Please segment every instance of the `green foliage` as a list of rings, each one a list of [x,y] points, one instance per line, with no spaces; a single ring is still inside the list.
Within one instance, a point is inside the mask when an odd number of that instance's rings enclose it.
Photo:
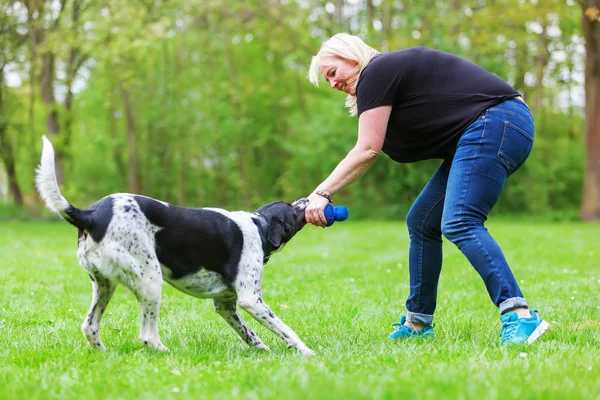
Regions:
[[[293,200],[311,192],[356,143],[357,123],[343,107],[344,96],[325,87],[313,88],[305,77],[312,56],[326,37],[341,30],[359,34],[375,47],[388,51],[421,44],[451,52],[477,63],[512,83],[535,109],[538,126],[534,152],[525,167],[511,179],[497,210],[503,212],[543,212],[578,209],[583,178],[583,126],[579,105],[564,105],[560,95],[577,87],[573,77],[582,70],[582,58],[573,42],[581,36],[576,5],[552,0],[515,2],[504,0],[399,2],[388,0],[374,3],[370,12],[364,4],[345,2],[270,2],[267,8],[261,1],[227,2],[202,0],[146,2],[128,0],[68,1],[60,16],[50,0],[35,3],[44,10],[40,17],[28,17],[21,2],[8,2],[3,11],[17,7],[22,17],[10,16],[21,28],[9,31],[11,41],[0,49],[0,54],[12,55],[11,69],[19,71],[22,87],[4,87],[4,117],[15,153],[18,181],[28,198],[34,198],[33,178],[49,111],[40,99],[40,54],[50,50],[56,56],[54,81],[60,125],[59,134],[52,139],[64,156],[64,194],[76,205],[85,206],[106,194],[137,189],[144,194],[188,206],[213,206],[250,209],[273,199]],[[403,218],[411,203],[437,167],[439,160],[401,165],[382,155],[366,176],[335,197],[337,204],[346,203],[356,216]],[[69,75],[66,67],[74,53],[84,62],[77,71],[73,106],[70,110],[65,103]],[[559,28],[561,33],[543,37],[539,27]],[[564,57],[545,60],[546,50],[564,53]],[[29,35],[36,32],[42,39],[36,48]],[[74,18],[75,4],[80,8],[78,19]],[[32,82],[29,67],[35,68]]]
[[[585,149],[582,145],[583,139],[583,121],[578,118],[572,117],[557,113],[543,113],[536,118],[536,134],[533,151],[524,166],[509,179],[505,192],[497,207],[498,211],[507,211],[511,210],[528,213],[542,213],[552,210],[563,210],[566,215],[572,215],[572,210],[578,207],[583,186],[585,159]]]

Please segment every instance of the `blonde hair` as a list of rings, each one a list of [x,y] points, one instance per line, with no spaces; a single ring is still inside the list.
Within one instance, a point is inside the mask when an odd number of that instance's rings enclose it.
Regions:
[[[321,68],[324,64],[324,58],[331,57],[337,57],[343,59],[352,61],[357,63],[356,73],[358,78],[371,59],[380,52],[369,46],[360,37],[344,33],[338,33],[323,43],[317,54],[313,56],[309,70],[308,78],[310,82],[317,86],[318,84]],[[357,100],[356,95],[348,95],[346,99],[345,106],[350,108],[350,115],[357,115]]]

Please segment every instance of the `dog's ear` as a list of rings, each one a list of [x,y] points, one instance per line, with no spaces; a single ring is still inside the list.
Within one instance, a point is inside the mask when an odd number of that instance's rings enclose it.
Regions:
[[[267,236],[267,239],[272,246],[277,249],[281,246],[284,234],[285,233],[284,228],[284,222],[279,218],[272,218],[269,224],[269,228]]]

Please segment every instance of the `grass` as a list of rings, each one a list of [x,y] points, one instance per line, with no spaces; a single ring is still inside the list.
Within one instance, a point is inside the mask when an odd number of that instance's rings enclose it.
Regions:
[[[79,328],[91,300],[91,286],[86,273],[76,264],[76,230],[66,223],[0,222],[0,399],[176,399],[183,398],[242,399],[392,399],[413,396],[436,399],[600,399],[600,225],[493,220],[488,226],[503,248],[530,304],[551,324],[550,330],[533,346],[504,349],[499,346],[499,318],[478,275],[454,246],[446,242],[436,317],[436,340],[392,343],[385,339],[404,310],[404,301],[408,293],[407,234],[402,222],[344,222],[324,230],[308,226],[281,252],[271,257],[262,285],[266,302],[318,355],[307,359],[286,348],[284,343],[245,314],[246,319],[272,351],[265,353],[249,349],[212,309],[212,301],[192,298],[164,285],[161,315],[161,339],[172,351],[166,355],[145,348],[138,340],[138,309],[133,295],[120,286],[107,311],[101,332],[107,353],[90,350]]]

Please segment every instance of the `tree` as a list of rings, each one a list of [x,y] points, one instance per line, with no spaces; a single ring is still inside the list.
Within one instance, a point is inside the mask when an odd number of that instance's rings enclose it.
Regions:
[[[69,0],[61,0],[57,2],[50,2],[43,0],[27,0],[24,4],[28,12],[28,23],[31,34],[31,66],[32,88],[34,84],[37,53],[41,51],[41,68],[39,79],[41,97],[47,113],[46,122],[46,132],[54,141],[56,148],[56,172],[58,184],[62,184],[64,171],[63,160],[69,153],[70,140],[72,131],[72,118],[71,114],[73,97],[72,87],[76,74],[87,57],[81,53],[77,40],[77,32],[81,25],[80,17],[84,4],[84,0],[73,0],[71,5],[72,17],[70,23],[70,36],[61,31],[61,20],[69,4]],[[64,83],[67,92],[64,105],[66,113],[62,131],[59,110],[60,103],[56,101],[57,62],[61,60],[61,49],[66,43],[68,48],[64,50],[67,60],[64,64],[66,79]],[[33,108],[30,108],[30,118],[33,118]]]
[[[579,0],[582,7],[582,25],[585,42],[586,56],[585,81],[585,127],[586,137],[585,141],[586,149],[586,167],[584,191],[582,200],[581,215],[585,221],[600,220],[600,0]]]
[[[0,158],[3,163],[8,176],[9,186],[12,197],[17,205],[23,205],[23,195],[17,177],[14,146],[9,133],[9,117],[10,113],[7,106],[7,96],[5,84],[5,73],[7,66],[11,63],[16,61],[19,50],[27,38],[17,33],[17,29],[18,23],[15,17],[12,3],[5,3],[0,10],[0,44]]]

